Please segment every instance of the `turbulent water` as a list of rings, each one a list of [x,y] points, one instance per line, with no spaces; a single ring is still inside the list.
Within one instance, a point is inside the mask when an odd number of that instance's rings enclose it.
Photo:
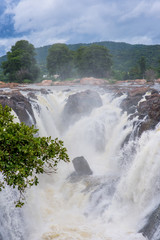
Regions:
[[[146,216],[152,212],[158,205],[160,201],[160,133],[158,125],[156,130],[144,132],[140,138],[136,137],[134,133],[137,119],[129,120],[127,114],[122,111],[119,106],[125,95],[116,99],[112,93],[107,93],[97,88],[103,102],[102,106],[93,110],[90,115],[84,116],[67,128],[64,128],[61,115],[68,96],[84,89],[79,89],[73,88],[68,91],[52,88],[49,94],[45,95],[37,92],[37,100],[32,101],[32,106],[36,120],[37,126],[40,130],[40,136],[48,136],[57,137],[63,140],[71,160],[78,156],[84,156],[87,160],[93,172],[93,175],[71,181],[69,176],[75,171],[72,162],[68,163],[60,163],[56,174],[40,176],[40,183],[38,187],[34,187],[27,192],[25,208],[19,210],[15,210],[12,201],[14,193],[7,189],[1,194],[0,203],[2,210],[0,215],[1,223],[0,234],[0,239],[7,240],[89,240],[141,240],[145,239],[139,231],[144,225],[146,221]],[[153,237],[153,240],[159,239],[157,237]],[[124,140],[129,136],[129,141]]]

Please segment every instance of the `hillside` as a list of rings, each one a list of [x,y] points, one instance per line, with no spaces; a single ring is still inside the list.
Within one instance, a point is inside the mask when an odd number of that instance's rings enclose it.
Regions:
[[[146,59],[147,66],[153,67],[157,67],[158,65],[158,61],[160,58],[160,45],[143,45],[141,44],[133,45],[125,43],[106,41],[102,42],[97,42],[93,44],[102,45],[108,48],[112,57],[113,64],[113,68],[116,70],[125,71],[129,71],[130,68],[134,67],[141,56],[144,56]],[[41,65],[41,69],[42,67],[43,69],[46,62],[46,58],[48,54],[48,50],[50,46],[50,45],[42,47],[36,48],[36,58],[39,65]],[[68,46],[71,50],[75,51],[76,50],[81,46],[86,46],[91,44],[85,44],[79,43],[81,44],[69,44]],[[5,56],[1,57],[0,58],[0,63],[5,60]]]
[[[97,42],[94,44],[101,45],[102,45],[108,48],[112,57],[114,69],[124,71],[129,71],[130,68],[136,65],[137,61],[139,60],[141,56],[144,56],[146,59],[147,66],[156,67],[158,66],[158,61],[160,58],[160,45],[143,45],[141,44],[133,45],[125,43],[113,42],[109,41],[105,41],[103,42]],[[45,47],[36,48],[37,57],[36,55],[37,60],[40,65],[45,63],[45,60],[47,56],[48,52],[48,50],[50,46],[43,46]],[[91,44],[69,44],[68,46],[71,50],[75,51],[76,50],[81,46],[86,46]]]

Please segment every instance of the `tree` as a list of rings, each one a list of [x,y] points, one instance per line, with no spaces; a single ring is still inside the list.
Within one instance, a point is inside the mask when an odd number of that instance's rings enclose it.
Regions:
[[[153,69],[149,69],[145,71],[145,77],[147,81],[148,82],[152,82],[153,83],[154,82],[156,78],[156,74],[154,70]]]
[[[160,59],[158,59],[158,65],[156,69],[158,79],[159,77],[160,79]]]
[[[38,130],[33,127],[34,126],[29,127],[23,123],[16,123],[12,120],[15,118],[11,115],[11,109],[7,106],[3,108],[0,104],[0,170],[3,176],[3,180],[0,182],[0,190],[5,187],[5,184],[17,188],[20,193],[20,199],[16,202],[16,206],[21,206],[24,204],[24,200],[23,195],[27,187],[38,184],[38,174],[41,174],[45,172],[51,172],[56,171],[56,168],[59,161],[62,160],[66,162],[70,160],[66,152],[66,148],[63,146],[63,142],[57,139],[53,140],[49,137],[36,137]]]
[[[146,60],[144,56],[143,56],[139,59],[138,63],[139,63],[140,74],[140,78],[144,78],[144,76],[146,69]]]
[[[54,75],[60,75],[60,78],[63,79],[67,78],[71,76],[72,66],[73,57],[72,52],[67,46],[66,44],[56,43],[58,44],[54,44],[49,48],[48,52],[47,61],[47,68],[49,72],[49,74]]]
[[[80,47],[77,51],[76,61],[76,65],[78,72],[81,77],[85,76],[88,77],[106,77],[109,75],[111,68],[112,64],[111,57],[107,48],[103,46],[95,45],[97,44],[93,44],[89,46],[84,46]]]
[[[138,65],[136,65],[130,69],[129,74],[129,78],[132,79],[136,79],[140,78],[140,70]]]
[[[18,40],[14,46],[12,46],[11,51],[7,53],[7,60],[3,62],[2,61],[2,66],[4,74],[7,75],[8,75],[9,81],[14,82],[19,82],[21,83],[26,79],[30,80],[31,82],[35,81],[38,77],[39,73],[39,69],[36,64],[35,55],[35,50],[34,46],[27,41],[25,40],[20,40],[19,42]]]
[[[136,65],[131,68],[129,72],[129,78],[132,79],[144,78],[146,70],[146,59],[143,55],[138,61]]]

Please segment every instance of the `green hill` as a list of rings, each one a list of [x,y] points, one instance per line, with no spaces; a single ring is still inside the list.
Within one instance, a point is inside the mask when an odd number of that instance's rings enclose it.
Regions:
[[[76,50],[81,46],[86,46],[92,44],[102,45],[108,48],[112,57],[113,64],[113,68],[116,70],[125,71],[129,71],[129,69],[135,66],[139,59],[143,56],[147,59],[146,60],[147,67],[153,67],[153,68],[158,66],[158,62],[160,58],[160,45],[145,45],[139,44],[133,45],[125,43],[106,41],[102,42],[98,42],[87,44],[81,44],[83,43],[77,44],[69,44],[68,46],[71,50],[75,51]],[[46,59],[50,45],[42,47],[36,48],[36,58],[38,63],[41,67],[41,69],[45,69]],[[4,57],[0,57],[0,63],[6,59],[6,56],[2,56]]]
[[[153,67],[157,67],[158,65],[158,61],[160,58],[160,45],[145,45],[139,44],[133,45],[125,43],[113,42],[109,41],[106,41],[102,42],[95,42],[94,44],[100,45],[104,46],[108,48],[112,57],[113,62],[113,66],[115,70],[127,71],[134,66],[143,55],[146,59],[147,66]],[[36,57],[39,64],[45,64],[47,55],[48,54],[48,50],[50,46],[43,46],[45,47],[36,48],[37,57],[36,55]],[[79,43],[81,44],[69,44],[68,46],[71,50],[75,51],[76,50],[81,46],[86,46],[91,44],[85,44]]]

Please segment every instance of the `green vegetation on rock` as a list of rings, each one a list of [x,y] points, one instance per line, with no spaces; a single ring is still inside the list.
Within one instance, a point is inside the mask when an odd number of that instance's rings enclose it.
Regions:
[[[0,104],[0,172],[3,174],[3,178],[0,183],[0,191],[4,188],[6,184],[14,188],[17,188],[20,194],[20,199],[16,202],[16,206],[22,206],[24,203],[24,199],[23,195],[28,187],[38,184],[38,174],[46,173],[50,173],[56,171],[58,162],[61,160],[68,162],[69,160],[66,150],[67,149],[63,146],[63,142],[57,139],[53,140],[49,137],[37,137],[38,130],[34,128],[34,126],[29,127],[23,123],[16,123],[13,121],[14,117],[11,113],[11,109],[7,106],[3,107]]]

